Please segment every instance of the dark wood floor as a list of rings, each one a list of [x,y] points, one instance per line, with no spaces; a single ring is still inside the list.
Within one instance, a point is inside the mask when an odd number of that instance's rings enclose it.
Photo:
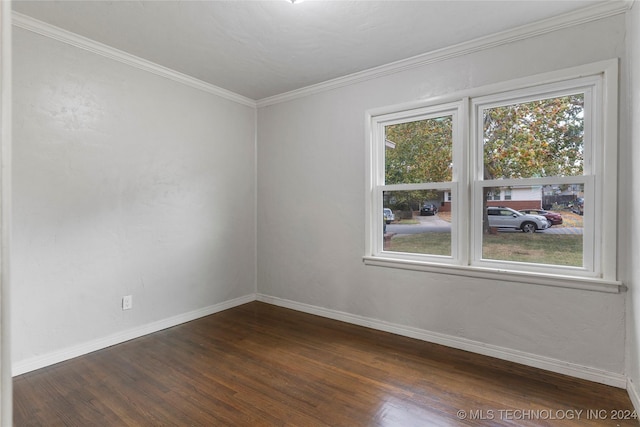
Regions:
[[[639,425],[635,419],[613,420],[613,415],[627,416],[634,409],[625,391],[482,356],[260,303],[254,302],[14,378],[14,413],[16,426],[432,426],[478,425],[505,426],[622,426]]]

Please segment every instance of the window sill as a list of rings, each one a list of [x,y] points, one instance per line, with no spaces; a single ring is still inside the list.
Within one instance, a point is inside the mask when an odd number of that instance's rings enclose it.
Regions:
[[[622,282],[605,280],[597,278],[567,276],[552,274],[535,273],[467,266],[459,266],[451,265],[381,257],[365,256],[362,261],[367,265],[412,270],[485,279],[532,284],[565,288],[585,290],[608,293],[618,293],[623,292],[627,289]]]

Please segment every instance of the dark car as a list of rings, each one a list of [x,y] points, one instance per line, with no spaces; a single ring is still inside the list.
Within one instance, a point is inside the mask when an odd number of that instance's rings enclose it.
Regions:
[[[421,209],[420,211],[420,215],[422,216],[426,216],[435,215],[438,211],[438,207],[434,204],[424,204]]]
[[[533,215],[539,215],[545,217],[551,226],[554,225],[560,225],[564,222],[561,214],[544,210],[538,209],[525,209],[520,211],[521,213]]]

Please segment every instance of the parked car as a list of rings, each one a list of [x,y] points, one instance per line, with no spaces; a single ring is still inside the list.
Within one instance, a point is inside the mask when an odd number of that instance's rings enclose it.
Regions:
[[[550,224],[550,226],[556,225],[560,225],[564,222],[561,214],[540,209],[525,209],[520,211],[521,213],[526,214],[537,215],[544,216]]]
[[[525,232],[532,233],[539,230],[545,230],[550,226],[548,221],[544,216],[527,214],[524,214],[508,207],[488,207],[487,210],[489,225],[490,227],[519,229]]]
[[[426,216],[435,215],[438,211],[437,205],[428,203],[423,205],[420,211],[420,215],[422,216]]]
[[[584,203],[584,198],[580,197],[576,199],[575,199],[573,203],[570,205],[571,209],[572,212],[579,215],[583,215]]]
[[[383,214],[384,218],[386,224],[390,224],[391,222],[395,220],[395,217],[392,210],[388,208],[384,208],[383,210]]]

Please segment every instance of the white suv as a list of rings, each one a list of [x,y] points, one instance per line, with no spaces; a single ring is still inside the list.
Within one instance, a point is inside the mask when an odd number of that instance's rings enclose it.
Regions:
[[[384,219],[386,224],[389,224],[396,219],[391,209],[387,208],[383,208],[383,213]]]
[[[537,215],[523,214],[513,209],[506,207],[488,207],[487,210],[489,225],[490,227],[519,229],[525,232],[533,233],[538,230],[544,230],[549,227],[549,223],[544,216]]]

